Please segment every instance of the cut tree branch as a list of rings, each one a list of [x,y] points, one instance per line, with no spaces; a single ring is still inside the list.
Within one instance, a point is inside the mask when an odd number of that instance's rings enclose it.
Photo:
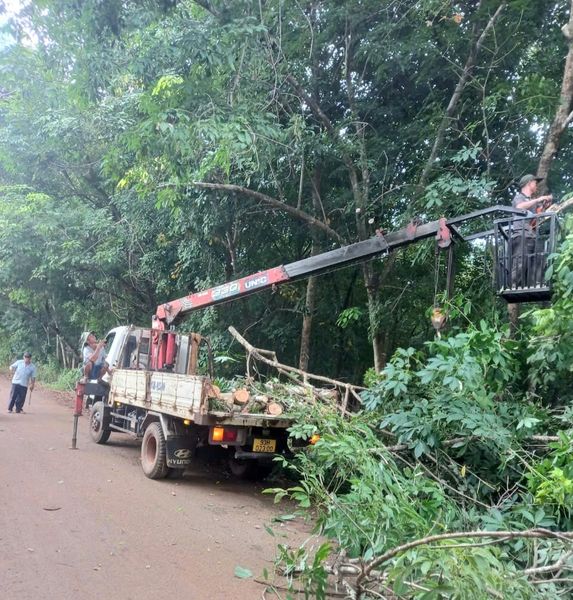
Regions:
[[[332,385],[341,390],[345,391],[344,403],[338,407],[344,415],[347,411],[347,403],[351,393],[360,404],[362,401],[358,394],[357,390],[364,390],[365,388],[329,378],[324,376],[312,374],[288,365],[283,364],[277,361],[275,355],[269,351],[259,349],[251,345],[246,339],[242,337],[234,327],[230,326],[228,330],[235,339],[248,351],[247,362],[253,357],[257,360],[275,368],[281,372],[289,374],[295,374],[301,376],[305,385],[309,379],[326,383]],[[270,359],[262,354],[269,354],[274,357]]]
[[[441,541],[456,539],[480,538],[505,539],[514,539],[518,538],[537,539],[549,538],[558,539],[569,543],[573,542],[573,532],[556,532],[541,528],[537,528],[523,531],[484,531],[454,532],[429,536],[412,541],[395,547],[372,560],[367,564],[356,580],[356,586],[359,591],[359,599],[360,597],[360,590],[363,582],[373,570],[392,559],[398,555],[418,546],[426,545]]]
[[[561,570],[566,564],[568,560],[573,554],[573,550],[570,550],[562,555],[558,561],[551,565],[547,565],[542,567],[534,567],[524,570],[523,573],[527,575],[536,575],[540,574],[551,573]]]

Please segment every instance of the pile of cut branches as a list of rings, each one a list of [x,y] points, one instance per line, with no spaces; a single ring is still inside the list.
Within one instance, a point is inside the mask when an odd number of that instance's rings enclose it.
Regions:
[[[223,391],[216,385],[212,385],[208,393],[209,410],[230,413],[236,412],[240,413],[265,414],[273,416],[290,415],[309,405],[322,406],[327,410],[339,411],[343,414],[354,411],[361,403],[359,392],[363,388],[322,376],[312,374],[279,362],[274,352],[254,347],[232,327],[228,327],[231,334],[247,350],[247,372],[245,378],[237,382],[230,391]],[[254,360],[275,368],[280,376],[264,381],[255,378],[252,372]],[[325,387],[313,386],[310,381],[321,382]]]

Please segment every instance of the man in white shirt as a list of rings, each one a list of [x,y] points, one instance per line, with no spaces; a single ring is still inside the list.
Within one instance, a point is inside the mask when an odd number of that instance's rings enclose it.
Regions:
[[[94,333],[90,331],[83,348],[83,374],[88,379],[101,379],[105,373],[109,372],[108,366],[106,361],[105,340],[100,341],[98,342]]]
[[[14,408],[16,413],[24,413],[23,408],[29,386],[31,392],[34,388],[36,376],[36,367],[31,361],[31,356],[30,352],[25,352],[22,359],[14,362],[10,367],[11,373],[13,373],[12,384],[8,412],[12,412]]]

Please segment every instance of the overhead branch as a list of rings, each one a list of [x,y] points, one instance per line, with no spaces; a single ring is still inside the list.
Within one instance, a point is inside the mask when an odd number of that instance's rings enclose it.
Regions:
[[[218,20],[221,16],[220,12],[216,10],[212,3],[208,0],[193,0],[194,3],[208,12],[214,16],[215,16]]]
[[[334,135],[335,130],[330,120],[322,110],[319,104],[308,94],[306,92],[296,79],[291,75],[287,75],[286,80],[295,90],[300,98],[302,100],[308,105],[311,110],[324,126],[330,135]]]
[[[465,64],[459,78],[437,131],[429,158],[426,162],[418,184],[419,191],[423,191],[428,182],[429,177],[434,165],[435,161],[444,141],[446,131],[451,122],[462,94],[465,88],[476,63],[478,55],[487,36],[493,28],[506,4],[503,1],[488,22],[483,30],[471,48]]]
[[[543,178],[539,188],[541,194],[547,193],[547,186],[546,179],[549,173],[552,162],[558,152],[560,143],[560,138],[568,126],[572,118],[573,94],[573,0],[571,0],[570,17],[569,21],[562,29],[564,35],[568,44],[568,51],[565,63],[558,107],[552,124],[549,130],[544,148],[538,165],[537,176]]]
[[[191,183],[198,188],[216,190],[231,193],[235,193],[250,197],[291,215],[297,219],[304,222],[309,226],[322,231],[330,238],[341,244],[346,244],[344,238],[326,224],[303,211],[265,194],[242,186],[231,184],[200,182]]]
[[[365,206],[365,194],[360,188],[358,173],[352,157],[347,153],[342,151],[342,159],[348,171],[349,176],[356,207],[361,209],[357,213],[357,223],[360,239],[366,239],[366,232],[363,215]],[[286,80],[294,89],[302,102],[308,106],[316,117],[322,124],[330,136],[334,140],[336,137],[336,131],[332,123],[319,104],[311,95],[307,93],[299,82],[291,75],[287,75]],[[362,160],[363,164],[367,164],[363,155]],[[367,179],[363,181],[367,185]],[[364,143],[361,148],[364,149]]]

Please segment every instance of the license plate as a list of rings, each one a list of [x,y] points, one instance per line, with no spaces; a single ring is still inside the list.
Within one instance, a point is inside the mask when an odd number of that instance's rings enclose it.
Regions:
[[[272,439],[267,439],[255,438],[253,442],[253,452],[272,453],[276,451],[276,440]]]

